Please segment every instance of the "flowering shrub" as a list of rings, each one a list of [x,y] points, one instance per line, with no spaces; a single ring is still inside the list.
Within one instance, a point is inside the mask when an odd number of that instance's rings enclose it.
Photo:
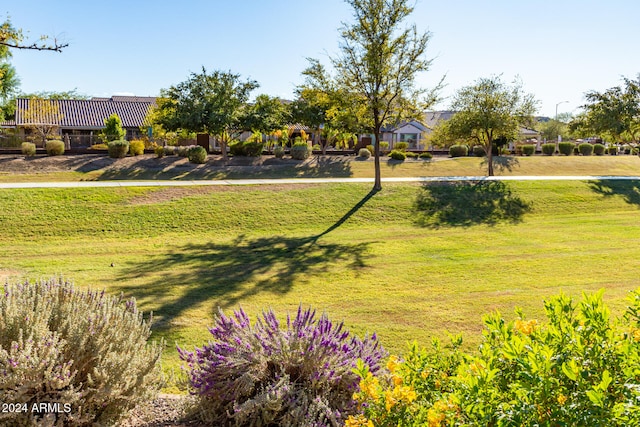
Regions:
[[[130,142],[129,149],[129,154],[133,156],[136,156],[144,154],[145,144],[146,143],[142,140],[133,140]]]
[[[437,346],[432,351],[420,350],[414,344],[404,361],[390,358],[391,381],[381,375],[374,379],[363,369],[359,370],[361,392],[354,394],[362,410],[360,417],[352,416],[346,425],[362,425],[387,426],[422,426],[467,425],[512,426],[554,425],[617,426],[640,425],[640,293],[633,293],[631,304],[624,316],[611,321],[601,293],[585,296],[579,306],[563,295],[550,299],[545,305],[548,321],[527,320],[519,310],[516,321],[506,322],[497,312],[485,318],[484,340],[476,354],[465,354],[458,351],[459,342],[454,341],[453,350],[444,352]],[[401,405],[386,405],[386,395],[393,392],[400,383],[415,392],[415,397],[407,391]]]
[[[146,345],[150,334],[149,323],[144,321],[133,300],[123,301],[122,297],[110,297],[96,291],[79,291],[67,282],[44,281],[33,284],[6,284],[0,298],[0,401],[20,409],[0,413],[0,425],[102,425],[114,423],[140,402],[150,398],[159,387],[159,359],[162,348],[158,345]],[[37,406],[43,403],[58,405],[42,414]]]
[[[191,392],[199,397],[200,415],[204,420],[217,426],[240,425],[319,426],[339,425],[356,410],[352,397],[358,386],[358,377],[353,370],[359,358],[373,375],[379,370],[379,361],[386,355],[374,335],[361,340],[345,331],[342,323],[335,325],[324,314],[316,321],[314,311],[299,308],[295,320],[287,316],[286,328],[282,329],[274,313],[268,310],[252,327],[247,315],[241,310],[228,317],[221,312],[217,316],[215,326],[210,329],[214,341],[192,352],[178,348],[180,358],[188,363]]]

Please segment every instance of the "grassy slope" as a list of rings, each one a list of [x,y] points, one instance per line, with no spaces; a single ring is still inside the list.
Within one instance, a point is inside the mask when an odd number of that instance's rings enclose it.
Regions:
[[[548,182],[511,183],[491,188],[424,188],[417,185],[386,185],[383,191],[368,199],[369,185],[327,185],[266,188],[251,187],[218,189],[144,188],[32,190],[4,190],[0,192],[0,273],[33,278],[62,274],[80,284],[135,296],[145,311],[155,311],[157,333],[169,341],[164,363],[169,370],[178,366],[174,341],[190,347],[208,340],[206,329],[218,307],[229,310],[241,305],[253,316],[270,306],[282,315],[303,303],[328,312],[333,319],[343,319],[355,333],[377,332],[390,351],[400,352],[411,339],[426,344],[431,336],[445,337],[445,331],[464,333],[468,346],[478,343],[482,314],[498,309],[510,318],[517,304],[532,318],[541,316],[544,297],[561,291],[573,295],[606,287],[605,296],[617,311],[622,309],[626,292],[640,286],[640,260],[632,255],[640,240],[636,217],[640,200],[640,182]],[[438,201],[438,217],[415,210],[416,200]],[[478,201],[498,198],[508,202],[498,210]]]

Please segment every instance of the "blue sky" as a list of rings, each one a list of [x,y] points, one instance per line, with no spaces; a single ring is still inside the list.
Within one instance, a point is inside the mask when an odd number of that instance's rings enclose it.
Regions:
[[[258,81],[261,87],[253,93],[292,98],[294,87],[303,81],[300,74],[307,64],[305,57],[315,57],[328,64],[328,57],[338,54],[340,25],[351,20],[351,8],[342,0],[222,0],[169,2],[129,0],[125,1],[22,0],[0,7],[0,14],[10,17],[14,26],[28,30],[28,40],[36,39],[42,34],[55,36],[70,44],[62,53],[15,51],[12,61],[21,80],[21,89],[25,92],[74,90],[92,96],[107,96],[123,93],[154,97],[162,89],[185,80],[191,71],[199,71],[203,65],[209,70],[229,70]],[[480,78],[500,74],[508,83],[518,75],[527,92],[533,93],[540,102],[539,114],[553,116],[558,103],[558,112],[577,112],[588,90],[602,90],[620,84],[621,76],[634,77],[640,72],[640,28],[636,20],[640,13],[640,3],[636,0],[540,0],[536,1],[500,0],[418,0],[410,21],[415,22],[420,30],[433,33],[426,55],[434,60],[431,70],[418,78],[419,86],[430,88],[446,74],[443,100],[437,107],[447,109],[452,93]]]

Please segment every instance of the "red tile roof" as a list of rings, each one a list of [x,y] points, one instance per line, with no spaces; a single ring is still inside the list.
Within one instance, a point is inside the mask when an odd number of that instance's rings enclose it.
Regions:
[[[155,98],[146,97],[115,96],[111,98],[102,98],[87,100],[43,100],[52,104],[52,108],[43,108],[49,112],[48,117],[44,114],[40,116],[25,117],[24,112],[29,110],[30,104],[30,99],[24,98],[17,99],[16,120],[16,126],[23,126],[36,121],[43,123],[56,123],[62,128],[73,128],[96,129],[103,128],[105,119],[115,113],[121,118],[123,128],[138,128],[144,125],[146,117],[151,107],[155,105]]]

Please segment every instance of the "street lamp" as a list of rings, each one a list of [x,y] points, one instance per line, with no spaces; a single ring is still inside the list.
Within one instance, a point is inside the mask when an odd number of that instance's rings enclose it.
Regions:
[[[557,125],[557,120],[558,110],[558,106],[564,103],[568,103],[570,101],[562,101],[558,103],[557,103],[555,107],[555,117],[554,119],[556,123],[556,127]],[[558,149],[558,145],[562,140],[562,139],[561,135],[558,135],[556,145],[556,149]]]

